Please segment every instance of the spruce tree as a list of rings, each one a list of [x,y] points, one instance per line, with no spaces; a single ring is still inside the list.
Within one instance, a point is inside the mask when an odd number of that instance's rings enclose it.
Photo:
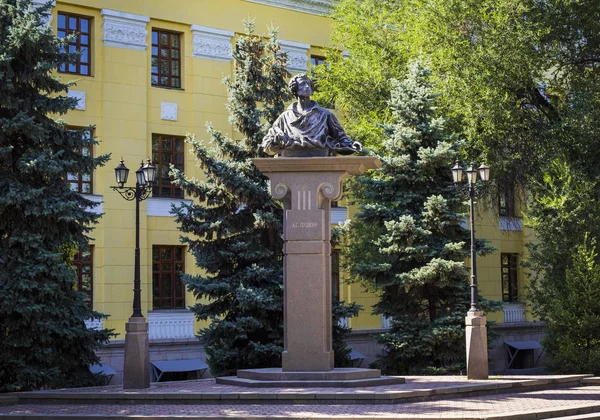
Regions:
[[[238,37],[233,51],[234,75],[223,80],[228,90],[229,121],[240,136],[239,140],[229,138],[209,125],[208,130],[212,143],[209,147],[191,135],[187,140],[207,178],[203,180],[187,178],[182,173],[174,172],[175,182],[199,202],[174,209],[179,229],[188,235],[181,239],[189,247],[203,273],[198,275],[184,275],[184,283],[199,301],[193,307],[198,320],[210,320],[210,325],[199,333],[205,347],[211,372],[215,376],[230,374],[241,368],[279,366],[283,342],[282,241],[282,207],[272,199],[268,187],[268,179],[256,169],[250,158],[268,156],[261,151],[260,145],[268,127],[283,110],[285,101],[290,98],[285,78],[290,76],[286,69],[287,56],[280,50],[276,32],[271,31],[269,41],[255,35],[253,21],[244,21],[247,35]]]
[[[183,281],[197,299],[193,309],[197,318],[211,323],[198,334],[205,348],[211,373],[216,376],[235,374],[238,369],[281,366],[281,353],[283,349],[283,266],[282,205],[271,198],[268,179],[252,163],[251,158],[269,157],[261,148],[262,139],[275,119],[282,113],[291,96],[286,79],[291,76],[286,69],[287,55],[280,48],[276,30],[271,29],[267,39],[254,35],[254,20],[245,20],[246,35],[237,37],[233,52],[234,75],[223,79],[228,91],[229,122],[241,138],[232,139],[208,125],[211,142],[208,146],[191,135],[186,139],[206,177],[202,180],[187,177],[173,168],[174,181],[198,202],[191,204],[183,204],[173,209],[179,228],[186,235],[181,238],[194,256],[202,274],[184,276]],[[358,306],[335,302],[332,316],[334,321],[334,347],[337,352],[336,365],[349,365],[349,350],[343,339],[350,330],[337,324],[340,318],[356,315]]]
[[[73,248],[87,246],[91,229],[99,216],[89,211],[95,204],[70,189],[65,179],[66,173],[89,173],[108,160],[107,156],[94,157],[81,155],[81,149],[96,143],[80,133],[68,130],[51,116],[64,114],[75,106],[75,100],[64,95],[72,84],[62,82],[51,74],[61,65],[73,61],[74,55],[61,53],[67,40],[57,40],[45,22],[51,6],[34,9],[30,0],[0,0],[0,133],[0,391],[15,391],[92,384],[97,377],[90,373],[89,365],[99,361],[94,352],[109,336],[109,331],[88,330],[83,320],[103,317],[89,308],[82,293],[75,290],[76,276],[71,264]]]
[[[436,97],[430,81],[431,72],[419,60],[409,64],[407,77],[402,81],[393,81],[390,105],[393,123],[383,127],[386,134],[379,154],[383,164],[381,169],[356,178],[351,187],[354,201],[360,205],[360,210],[349,229],[350,244],[346,258],[351,274],[362,280],[367,287],[381,292],[381,297],[375,308],[376,313],[392,318],[391,329],[377,338],[384,347],[387,353],[376,362],[387,374],[412,374],[428,372],[443,372],[465,360],[464,318],[469,308],[469,289],[464,261],[468,254],[468,231],[461,227],[461,195],[452,182],[450,169],[457,157],[460,144],[458,136],[446,132],[444,118],[436,116]]]

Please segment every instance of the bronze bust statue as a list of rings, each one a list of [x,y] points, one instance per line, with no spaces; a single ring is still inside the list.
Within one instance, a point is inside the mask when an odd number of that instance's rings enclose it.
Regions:
[[[278,154],[285,157],[310,156],[327,156],[331,154],[349,154],[363,150],[359,142],[353,142],[346,134],[335,116],[328,110],[319,106],[315,101],[309,98],[314,91],[313,81],[305,74],[300,74],[293,77],[288,84],[297,101],[291,104],[276,120],[263,140],[262,146],[266,152],[273,155]]]

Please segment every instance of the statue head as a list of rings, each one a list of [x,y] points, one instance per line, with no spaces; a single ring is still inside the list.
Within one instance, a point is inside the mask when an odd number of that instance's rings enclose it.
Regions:
[[[314,91],[314,86],[313,81],[305,74],[304,73],[293,76],[289,83],[289,87],[294,96],[298,97],[299,89],[300,85],[300,92],[301,96],[305,96],[305,92],[304,93],[301,85],[308,85],[310,92],[306,96],[310,96]]]

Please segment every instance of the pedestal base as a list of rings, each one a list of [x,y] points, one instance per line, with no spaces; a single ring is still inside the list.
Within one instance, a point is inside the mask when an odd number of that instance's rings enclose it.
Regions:
[[[149,359],[148,325],[143,317],[131,317],[126,325],[124,356],[123,389],[142,389],[149,388],[150,384]]]
[[[280,368],[266,368],[262,369],[256,369],[238,370],[238,377],[220,377],[215,379],[218,384],[235,385],[250,387],[361,387],[400,384],[405,383],[405,379],[400,377],[391,377],[381,376],[380,370],[374,369],[348,368],[338,368],[327,371],[315,371],[311,372],[301,371],[284,371]]]
[[[487,339],[486,318],[482,312],[473,312],[469,311],[465,319],[466,327],[466,344],[467,366],[467,375],[468,379],[477,379],[479,380],[488,379],[488,356]]]

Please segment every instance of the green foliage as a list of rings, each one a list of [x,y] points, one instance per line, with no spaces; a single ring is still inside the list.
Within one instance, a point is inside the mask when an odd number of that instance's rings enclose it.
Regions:
[[[344,301],[339,301],[337,298],[333,297],[332,310],[333,314],[332,323],[332,333],[334,357],[335,358],[334,363],[335,367],[352,367],[353,364],[350,358],[351,349],[346,344],[346,339],[351,330],[351,328],[341,325],[340,322],[343,319],[354,317],[362,310],[362,306],[355,303],[351,303],[346,305]]]
[[[600,210],[597,205],[598,193],[598,178],[593,178],[590,173],[598,169],[584,166],[575,167],[575,163],[581,163],[579,158],[573,165],[564,158],[556,158],[541,181],[531,185],[533,199],[529,206],[527,223],[536,231],[537,240],[529,245],[531,253],[526,266],[532,270],[529,293],[535,313],[546,322],[547,334],[544,340],[545,353],[549,356],[549,367],[556,372],[585,373],[600,373],[600,351],[597,340],[598,318],[600,309],[597,289],[600,281],[597,255],[594,246],[594,240],[600,233]]]
[[[484,155],[493,168],[493,175],[508,185],[523,185],[533,199],[528,203],[529,223],[538,235],[527,265],[534,271],[531,297],[534,311],[543,318],[551,312],[553,301],[566,277],[566,271],[573,259],[571,252],[586,232],[597,238],[600,221],[597,208],[600,168],[600,103],[597,99],[600,95],[600,5],[597,1],[525,0],[340,0],[334,14],[333,39],[336,49],[348,51],[348,59],[331,52],[331,71],[319,70],[320,90],[328,91],[354,124],[347,124],[349,133],[369,146],[379,146],[381,136],[376,124],[391,121],[392,115],[383,109],[393,85],[387,82],[390,76],[399,78],[407,72],[406,62],[417,57],[426,58],[433,72],[432,83],[440,94],[437,103],[440,113],[448,117],[447,126],[462,135],[468,142],[463,154],[471,157]]]
[[[385,348],[386,354],[378,360],[378,366],[389,374],[422,373],[426,368],[447,369],[464,361],[464,318],[469,307],[469,290],[464,262],[467,255],[468,232],[460,226],[462,217],[460,192],[454,187],[449,169],[456,158],[460,140],[456,135],[447,133],[444,119],[435,114],[437,97],[431,85],[431,72],[423,63],[417,61],[410,64],[407,77],[401,81],[392,81],[393,88],[389,105],[394,123],[383,127],[386,133],[379,156],[383,163],[381,169],[356,178],[352,184],[353,199],[360,205],[360,210],[350,227],[348,257],[350,273],[371,289],[380,290],[381,296],[374,312],[393,318],[392,328],[377,339]],[[486,251],[485,246],[480,242],[480,251]]]
[[[73,246],[87,247],[90,233],[99,216],[89,211],[95,204],[79,194],[71,191],[64,179],[66,173],[90,173],[108,160],[108,156],[92,157],[80,154],[81,147],[97,143],[78,132],[65,130],[62,124],[51,118],[50,114],[64,114],[75,106],[75,100],[64,95],[71,85],[49,75],[61,65],[73,59],[73,55],[61,53],[66,41],[57,39],[43,22],[51,7],[46,6],[35,11],[29,0],[0,0],[0,106],[0,392],[29,390],[50,387],[80,386],[98,383],[96,377],[89,372],[89,365],[99,361],[94,351],[109,339],[110,331],[87,330],[83,320],[105,316],[91,310],[84,301],[83,294],[75,290],[76,276],[71,264]]]
[[[330,93],[348,117],[348,132],[367,145],[379,145],[381,136],[376,124],[390,120],[391,116],[384,107],[391,90],[390,78],[404,77],[408,60],[420,57],[427,59],[434,75],[432,81],[440,95],[438,105],[453,129],[461,132],[468,142],[467,153],[471,156],[485,155],[493,165],[495,175],[524,185],[530,175],[543,170],[556,149],[585,143],[576,133],[591,139],[597,128],[584,104],[597,108],[599,51],[600,45],[600,20],[592,17],[600,14],[600,5],[596,1],[476,0],[457,1],[437,0],[341,0],[334,13],[333,40],[336,49],[348,51],[348,59],[331,51],[330,70],[319,69],[321,90]],[[576,125],[564,116],[578,114]]]
[[[600,341],[598,337],[598,332],[600,328],[600,268],[598,257],[594,245],[595,241],[586,234],[581,242],[573,252],[571,266],[566,269],[566,274],[564,283],[557,287],[553,304],[546,317],[547,334],[543,340],[543,344],[546,352],[550,357],[549,368],[558,373],[591,373],[596,375],[600,374]]]

